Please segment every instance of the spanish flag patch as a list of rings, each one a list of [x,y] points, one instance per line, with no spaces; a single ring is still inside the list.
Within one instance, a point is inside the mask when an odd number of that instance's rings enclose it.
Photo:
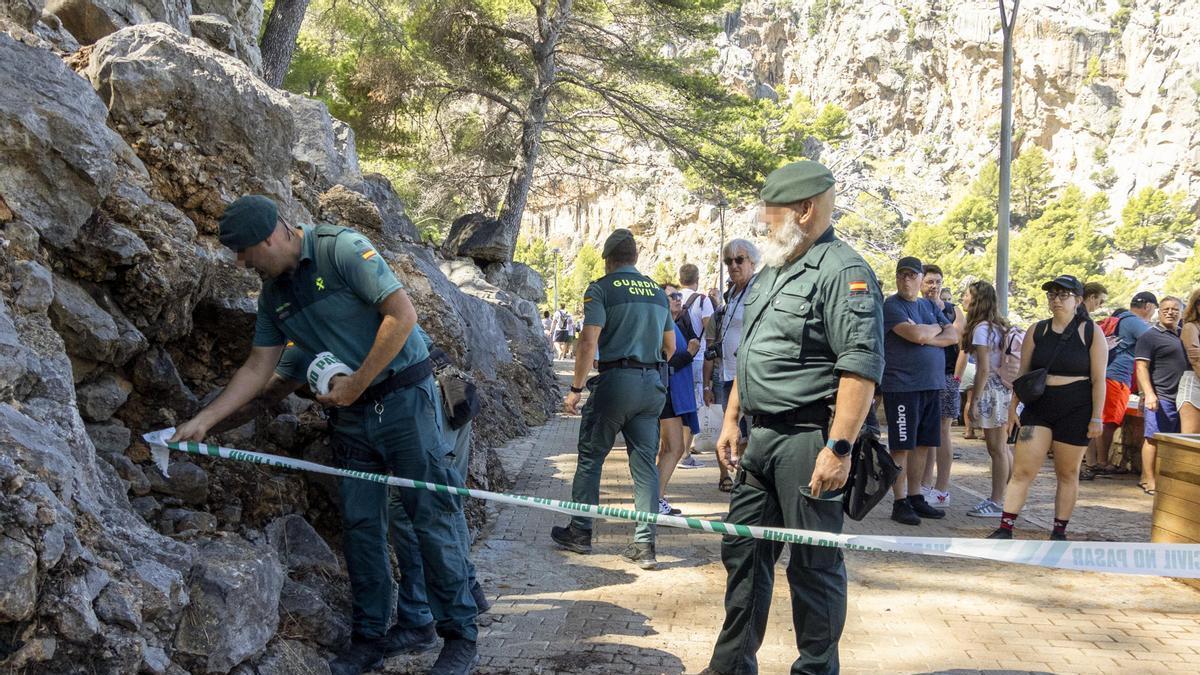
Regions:
[[[868,286],[866,281],[850,281],[849,284],[849,289],[850,293],[866,293],[868,290]]]
[[[364,260],[368,260],[375,256],[377,252],[373,249],[368,249],[361,254],[361,256]]]

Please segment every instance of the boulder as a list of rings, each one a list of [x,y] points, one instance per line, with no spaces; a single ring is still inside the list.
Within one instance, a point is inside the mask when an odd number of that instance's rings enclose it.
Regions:
[[[542,303],[545,299],[545,283],[540,275],[530,267],[522,263],[513,262],[511,263],[493,263],[487,266],[484,271],[486,279],[493,285],[509,292],[518,297],[533,303]]]
[[[39,263],[28,260],[15,262],[14,269],[14,285],[17,291],[16,302],[17,307],[28,312],[40,313],[46,311],[50,305],[54,296],[53,281],[51,272]]]
[[[31,29],[39,19],[43,11],[44,0],[3,0],[0,4],[0,18],[7,19],[26,29]]]
[[[460,217],[453,222],[442,247],[444,254],[450,257],[468,257],[483,265],[494,262],[511,262],[516,242],[516,232],[508,232],[499,221],[479,213],[472,213]]]
[[[292,149],[296,173],[311,185],[316,192],[322,192],[335,185],[343,185],[357,190],[362,185],[362,176],[355,147],[353,131],[344,123],[334,119],[323,102],[298,95],[284,92],[292,113],[296,132]]]
[[[285,575],[273,550],[256,547],[242,539],[232,536],[199,546],[189,585],[190,603],[181,617],[174,643],[177,652],[192,656],[200,667],[210,672],[226,672],[246,660],[262,652],[278,626],[279,597]]]
[[[67,278],[56,275],[54,279],[54,298],[49,312],[53,325],[65,342],[68,354],[119,366],[124,364],[133,356],[144,349],[147,343],[145,337],[123,317],[115,317],[104,309],[79,285]]]
[[[103,422],[109,420],[113,415],[127,400],[132,389],[132,383],[106,371],[98,377],[76,388],[76,398],[81,416],[91,422]]]
[[[23,621],[31,615],[37,602],[37,554],[31,545],[17,540],[5,534],[0,533],[0,622]]]
[[[206,15],[216,15],[222,17],[236,29],[235,39],[238,49],[238,57],[248,64],[256,74],[261,72],[261,56],[258,46],[264,15],[263,0],[192,0],[193,14]]]
[[[71,54],[79,50],[80,46],[76,39],[67,31],[58,17],[48,13],[43,13],[40,19],[33,27],[33,32],[41,38],[47,41],[57,53],[64,55]]]
[[[142,612],[144,620],[152,620],[162,617],[172,617],[190,602],[183,575],[180,571],[157,561],[148,559],[138,561],[132,566],[131,571],[142,602]]]
[[[96,600],[94,609],[97,617],[106,623],[123,627],[136,632],[142,624],[141,601],[134,588],[128,584],[114,582],[107,585]]]
[[[96,43],[84,72],[109,108],[109,123],[120,130],[148,171],[154,190],[189,217],[203,233],[215,234],[217,221],[226,204],[242,194],[259,193],[278,200],[283,217],[303,223],[308,214],[292,200],[290,171],[292,162],[290,142],[295,133],[290,105],[282,93],[264,83],[244,63],[160,23],[134,26],[120,30]]]
[[[191,416],[198,409],[198,399],[184,383],[170,354],[162,346],[156,346],[146,350],[133,364],[133,383],[140,395],[154,400],[157,405],[163,405],[184,416]]]
[[[261,74],[261,55],[257,42],[247,40],[246,35],[239,26],[233,24],[225,17],[215,14],[200,14],[189,17],[191,35],[204,41],[213,47],[242,61],[256,74]]]
[[[114,453],[101,455],[115,470],[118,476],[129,484],[129,489],[134,495],[143,496],[150,492],[151,485],[145,473],[140,466],[123,454]]]
[[[207,501],[209,488],[209,477],[207,472],[197,465],[187,461],[177,461],[170,464],[168,470],[168,476],[164,477],[156,467],[150,468],[144,472],[153,491],[179,498],[186,504],[197,505],[203,504]]]
[[[4,171],[0,171],[0,195],[15,219],[30,223],[47,243],[58,247],[69,245],[87,219],[108,192],[117,174],[113,156],[124,143],[105,123],[109,112],[93,91],[52,52],[25,45],[0,32],[0,156],[4,156]]]
[[[319,219],[327,223],[349,226],[376,242],[381,238],[383,222],[377,208],[366,196],[340,185],[336,185],[319,196]]]
[[[382,227],[385,240],[394,248],[402,241],[414,242],[419,241],[420,236],[415,225],[407,215],[404,204],[394,191],[389,180],[384,175],[377,173],[363,174],[362,193],[376,205],[383,222]]]
[[[330,648],[339,648],[350,638],[350,628],[329,606],[313,588],[290,579],[285,580],[280,599],[280,629],[284,634],[308,639]]]
[[[91,44],[123,27],[154,22],[164,22],[179,31],[188,32],[188,17],[192,12],[190,0],[46,0],[46,11],[57,16],[69,32],[83,44]]]
[[[30,354],[20,341],[14,322],[10,316],[5,302],[0,302],[0,400],[7,400],[14,397],[20,392],[27,391],[30,385],[27,376],[30,370],[29,364]]]
[[[302,642],[287,639],[274,642],[270,645],[265,655],[258,662],[255,667],[257,675],[329,675],[331,671],[328,663],[316,649]]]
[[[97,454],[123,454],[130,444],[133,433],[125,425],[118,420],[111,420],[103,423],[90,423],[85,425],[86,432],[96,449]]]
[[[278,518],[267,526],[266,531],[268,540],[278,553],[280,561],[290,572],[321,572],[333,575],[340,574],[340,568],[338,559],[329,546],[302,516],[293,514]]]

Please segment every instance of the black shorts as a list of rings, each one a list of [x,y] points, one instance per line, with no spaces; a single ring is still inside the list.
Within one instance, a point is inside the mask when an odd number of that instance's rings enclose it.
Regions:
[[[1075,446],[1086,446],[1090,443],[1087,434],[1092,414],[1092,400],[1091,381],[1086,380],[1058,386],[1047,386],[1042,396],[1035,403],[1025,406],[1020,417],[1020,426],[1034,426],[1050,428],[1053,441]]]
[[[571,342],[571,336],[570,332],[564,330],[560,330],[555,332],[553,341],[557,343],[567,343]]]
[[[883,397],[885,412],[887,418],[889,449],[896,451],[912,450],[918,447],[935,447],[941,444],[941,403],[942,389],[924,391],[884,393]]]
[[[671,396],[669,391],[668,391],[663,409],[660,414],[659,419],[662,420],[670,419],[681,416],[674,412],[674,410]]]

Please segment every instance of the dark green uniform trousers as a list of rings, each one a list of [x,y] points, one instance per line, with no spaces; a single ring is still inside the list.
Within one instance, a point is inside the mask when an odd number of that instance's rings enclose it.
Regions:
[[[816,458],[826,442],[822,430],[813,427],[753,427],[731,498],[730,509],[726,522],[762,526],[778,526],[841,533],[843,522],[841,497],[829,499],[813,498],[808,487]],[[799,658],[792,665],[791,674],[838,673],[838,643],[845,623],[847,582],[842,552],[836,548],[791,544],[787,572]],[[709,666],[727,675],[758,673],[756,653],[762,643],[768,620],[774,577],[774,567],[782,552],[783,543],[727,536],[722,541],[722,559],[728,574],[725,602],[726,616]]]
[[[637,368],[615,368],[596,375],[588,383],[590,395],[583,408],[578,444],[578,462],[572,486],[572,500],[578,503],[598,504],[603,463],[612,448],[618,432],[622,434],[627,444],[630,469],[634,484],[634,506],[639,511],[658,513],[658,475],[656,460],[659,442],[659,417],[666,402],[666,388],[657,370]],[[648,523],[637,523],[635,530],[634,542],[654,543],[654,526]],[[585,517],[572,517],[572,525],[590,532],[593,519]]]
[[[388,394],[377,405],[371,404],[337,409],[333,433],[334,448],[344,468],[390,474],[419,481],[461,486],[461,479],[450,465],[442,435],[443,420],[432,376],[420,383]],[[429,606],[440,636],[476,640],[476,607],[470,593],[467,551],[456,520],[463,519],[460,497],[418,489],[397,489],[403,509],[413,525],[419,550],[397,550],[397,557],[419,556],[423,563]],[[343,547],[351,583],[354,633],[367,638],[382,637],[389,627],[393,605],[393,585],[387,540],[389,485],[349,478],[340,481],[343,528]]]
[[[400,552],[419,552],[419,542],[412,524],[403,508],[402,493],[406,488],[392,487],[389,502],[389,533],[393,549],[398,552],[397,559],[400,574],[396,607],[396,625],[403,628],[419,628],[427,625],[434,620],[429,606],[424,566],[420,555],[401,555]],[[449,453],[447,459],[457,479],[465,483],[470,457],[470,443],[472,422],[468,422],[456,431],[444,426],[444,437]],[[455,517],[455,525],[467,553],[468,585],[473,586],[475,582],[475,569],[469,554],[470,546],[470,535],[465,518],[461,512]]]

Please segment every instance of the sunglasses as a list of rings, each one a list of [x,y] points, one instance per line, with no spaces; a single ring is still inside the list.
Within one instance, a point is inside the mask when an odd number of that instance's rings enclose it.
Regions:
[[[1058,300],[1063,301],[1076,295],[1075,293],[1068,291],[1052,291],[1046,293],[1046,298],[1050,301]]]
[[[734,264],[740,265],[744,263],[747,259],[747,257],[743,255],[739,255],[735,257],[726,257],[723,261],[726,266],[730,266]]]
[[[668,297],[673,300],[682,300],[682,294],[683,293],[679,292],[668,293]]]

